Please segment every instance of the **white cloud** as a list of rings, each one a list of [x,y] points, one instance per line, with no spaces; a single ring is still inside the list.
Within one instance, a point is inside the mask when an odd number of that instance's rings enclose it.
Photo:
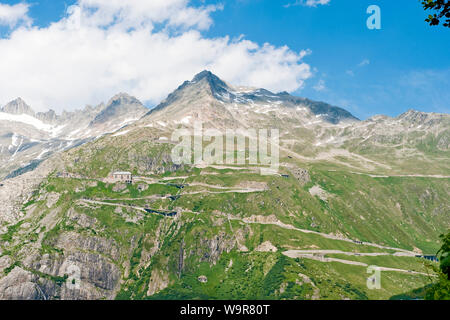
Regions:
[[[294,2],[283,6],[287,8],[293,6],[301,6],[316,7],[319,5],[325,5],[329,3],[330,3],[331,0],[297,0]]]
[[[310,49],[305,49],[307,50],[302,50],[300,53],[300,58],[303,59],[303,58],[312,54],[312,50]]]
[[[232,40],[227,37],[207,38],[200,33],[213,23],[210,13],[222,7],[215,6],[191,7],[188,0],[130,0],[126,2],[117,0],[80,0],[77,4],[69,8],[65,17],[45,28],[31,27],[17,29],[6,39],[0,39],[0,69],[2,73],[0,80],[0,94],[1,104],[20,96],[38,112],[51,108],[57,111],[78,109],[87,104],[95,104],[105,101],[118,92],[125,91],[150,104],[157,104],[185,80],[204,69],[208,69],[230,83],[261,87],[276,91],[294,91],[303,86],[304,81],[311,76],[310,66],[302,62],[302,58],[311,52],[307,50],[296,53],[286,47],[276,47],[269,44],[260,45],[242,38]]]
[[[319,80],[317,84],[312,88],[317,91],[322,91],[326,89],[326,84],[324,80],[322,79],[320,80]]]
[[[0,26],[7,26],[11,28],[16,27],[20,22],[26,25],[30,25],[32,21],[31,20],[28,15],[29,5],[25,3],[20,3],[15,5],[1,4],[0,2]]]
[[[367,59],[363,59],[354,69],[356,69],[356,67],[360,68],[364,67],[368,65],[370,65],[371,61],[370,60],[366,58]],[[346,74],[352,77],[355,76],[355,71],[357,71],[358,70],[348,69],[350,70],[346,70]]]
[[[196,8],[190,7],[187,0],[129,0],[125,1],[121,0],[79,0],[77,6],[71,7],[71,12],[76,13],[81,22],[86,25],[101,27],[112,26],[116,29],[126,30],[128,28],[142,27],[147,26],[151,27],[153,24],[167,22],[169,26],[184,27],[196,27],[200,29],[207,29],[212,23],[209,13],[221,9],[222,5],[211,5],[206,7]]]
[[[361,61],[358,65],[359,67],[363,67],[370,64],[370,60],[369,59],[365,59]]]

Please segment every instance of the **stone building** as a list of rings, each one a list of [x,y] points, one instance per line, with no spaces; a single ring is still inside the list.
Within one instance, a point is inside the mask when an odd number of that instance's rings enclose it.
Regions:
[[[120,172],[116,172],[112,173],[111,177],[111,181],[114,182],[122,182],[130,184],[134,183],[133,182],[133,177],[131,172],[119,171]]]

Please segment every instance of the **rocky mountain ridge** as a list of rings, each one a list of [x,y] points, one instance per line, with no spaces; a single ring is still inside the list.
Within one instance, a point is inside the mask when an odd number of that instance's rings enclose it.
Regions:
[[[0,133],[0,177],[30,165],[32,167],[51,154],[79,145],[108,133],[112,133],[124,127],[138,128],[147,125],[152,125],[168,131],[178,126],[191,126],[196,121],[215,128],[251,128],[256,124],[262,128],[283,128],[282,139],[288,144],[294,141],[298,144],[311,145],[313,149],[328,148],[340,148],[367,149],[368,144],[372,147],[411,146],[415,151],[425,139],[431,139],[437,150],[446,152],[449,148],[450,140],[450,133],[448,129],[450,118],[448,114],[427,113],[411,110],[395,118],[384,116],[377,116],[361,121],[345,110],[328,104],[290,95],[286,92],[274,93],[264,89],[244,87],[236,87],[227,83],[209,71],[205,70],[196,75],[191,81],[186,81],[157,106],[149,111],[139,100],[124,93],[117,94],[106,103],[95,107],[89,106],[82,110],[57,114],[52,110],[36,113],[20,97],[1,108],[0,119],[2,126]]]
[[[242,109],[239,111],[245,111],[250,108],[255,113],[266,114],[270,112],[279,112],[282,107],[288,108],[292,113],[296,108],[304,108],[306,114],[301,116],[302,123],[306,121],[305,118],[320,117],[324,122],[332,124],[359,121],[358,119],[345,110],[322,102],[317,102],[304,98],[296,97],[284,92],[276,94],[261,88],[237,87],[228,84],[209,71],[205,70],[195,76],[192,81],[186,81],[172,93],[159,105],[148,113],[146,117],[167,113],[167,118],[173,121],[177,121],[180,116],[188,117],[191,116],[198,121],[207,122],[211,120],[216,115],[221,115],[218,121],[236,121],[232,114],[232,109]]]

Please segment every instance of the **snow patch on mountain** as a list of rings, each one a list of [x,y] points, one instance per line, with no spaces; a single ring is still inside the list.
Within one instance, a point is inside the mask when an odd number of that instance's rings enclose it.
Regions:
[[[112,137],[116,137],[124,135],[131,131],[132,130],[127,130],[123,131],[113,134]]]
[[[17,122],[29,125],[34,127],[39,130],[50,132],[54,129],[54,126],[53,126],[46,124],[39,120],[29,115],[24,114],[18,115],[11,114],[3,112],[0,112],[0,121],[4,121]]]

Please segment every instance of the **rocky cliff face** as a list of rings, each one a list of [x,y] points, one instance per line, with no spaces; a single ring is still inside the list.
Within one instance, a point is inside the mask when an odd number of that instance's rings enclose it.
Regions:
[[[21,210],[24,203],[28,202],[33,195],[34,191],[38,188],[41,183],[52,171],[60,169],[61,166],[57,157],[44,162],[34,170],[32,170],[21,175],[2,181],[0,188],[0,227],[1,225],[4,233],[7,229],[4,225],[9,224],[13,224],[24,217],[24,212]]]
[[[54,110],[50,110],[46,112],[40,112],[36,114],[36,118],[40,120],[45,123],[52,124],[52,125],[57,124],[58,120],[58,116],[56,114]]]

